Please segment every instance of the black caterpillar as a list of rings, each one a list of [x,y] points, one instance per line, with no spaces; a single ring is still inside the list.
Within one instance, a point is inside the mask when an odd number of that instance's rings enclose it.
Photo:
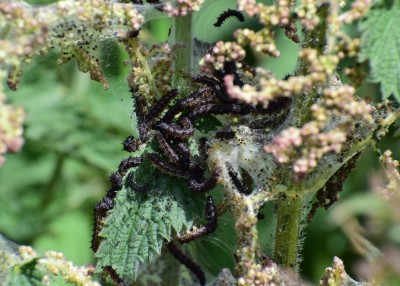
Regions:
[[[197,230],[192,231],[185,235],[177,238],[179,242],[183,243],[187,243],[201,237],[203,237],[209,234],[214,232],[218,225],[217,217],[217,213],[216,206],[215,206],[213,198],[209,195],[207,198],[206,208],[205,206],[205,211],[207,218],[207,223],[205,226],[195,229]]]
[[[199,281],[200,285],[204,286],[206,282],[205,275],[205,274],[199,265],[198,265],[184,253],[172,242],[170,242],[165,245],[170,252],[175,258],[189,269],[195,274]]]
[[[229,18],[231,17],[235,17],[239,22],[243,22],[245,21],[244,16],[241,12],[236,10],[228,9],[229,10],[225,11],[221,14],[219,16],[214,24],[215,27],[221,27],[224,21]]]

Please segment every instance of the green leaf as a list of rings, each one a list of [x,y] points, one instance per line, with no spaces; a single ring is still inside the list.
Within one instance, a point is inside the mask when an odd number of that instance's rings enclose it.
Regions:
[[[384,99],[392,95],[400,102],[400,6],[399,1],[395,1],[390,10],[383,6],[378,6],[371,10],[366,19],[360,26],[362,31],[360,61],[369,60],[369,64],[371,69],[370,77],[372,82],[381,83],[381,91]]]
[[[19,264],[13,267],[9,273],[4,285],[7,286],[17,285],[20,286],[39,286],[46,285],[42,281],[44,273],[37,270],[35,266],[36,266],[36,259],[35,259],[27,263],[20,265]]]
[[[131,282],[136,279],[139,266],[148,266],[156,254],[160,254],[162,246],[172,238],[173,231],[177,233],[184,229],[188,229],[192,226],[193,216],[193,211],[196,207],[196,196],[184,196],[184,192],[189,192],[185,181],[163,175],[152,167],[150,163],[145,162],[139,167],[129,172],[133,172],[139,185],[145,182],[148,189],[144,192],[133,191],[125,182],[123,188],[119,191],[115,199],[115,206],[108,214],[104,227],[99,235],[104,238],[96,254],[98,260],[96,271],[101,272],[104,266],[111,266],[123,280]],[[125,175],[124,181],[129,176]]]

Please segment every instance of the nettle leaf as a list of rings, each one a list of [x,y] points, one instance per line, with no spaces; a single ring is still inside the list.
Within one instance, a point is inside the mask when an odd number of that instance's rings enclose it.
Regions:
[[[136,279],[139,267],[149,265],[155,255],[160,254],[162,247],[166,241],[170,241],[174,232],[178,233],[185,229],[189,229],[193,223],[193,212],[196,208],[196,196],[184,196],[184,192],[189,192],[186,181],[168,177],[151,167],[150,163],[143,163],[140,167],[130,171],[134,173],[137,185],[146,184],[146,191],[140,192],[132,190],[127,182],[128,174],[124,177],[124,186],[117,194],[114,207],[108,214],[103,228],[99,235],[103,238],[99,248],[95,255],[98,259],[96,271],[101,272],[104,266],[111,266],[124,281],[132,281]]]
[[[44,273],[40,271],[36,268],[37,258],[27,263],[21,265],[19,264],[13,267],[8,274],[7,278],[4,285],[10,286],[14,285],[25,286],[40,286],[44,285],[43,280]]]
[[[371,71],[370,75],[372,82],[376,82],[381,84],[381,91],[384,99],[393,94],[398,101],[400,101],[400,68],[399,64],[400,60],[400,2],[395,0],[390,10],[383,6],[376,7],[370,11],[365,21],[361,23],[361,29],[363,33],[361,39],[361,46],[360,61],[369,60]]]

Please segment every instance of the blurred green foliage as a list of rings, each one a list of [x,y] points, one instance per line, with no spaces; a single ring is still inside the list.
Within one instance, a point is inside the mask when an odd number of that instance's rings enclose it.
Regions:
[[[33,246],[39,250],[53,249],[64,252],[69,259],[78,264],[87,264],[93,261],[90,247],[92,209],[108,187],[107,177],[125,155],[121,146],[121,139],[132,133],[131,104],[127,90],[123,92],[118,90],[122,78],[110,78],[111,85],[117,87],[117,91],[106,92],[98,84],[91,81],[88,76],[77,71],[75,65],[56,66],[54,54],[43,59],[39,59],[24,69],[25,74],[20,89],[15,93],[9,92],[12,103],[25,108],[27,115],[25,130],[26,143],[21,154],[8,156],[6,165],[0,170],[1,191],[0,196],[0,231],[12,240]]]

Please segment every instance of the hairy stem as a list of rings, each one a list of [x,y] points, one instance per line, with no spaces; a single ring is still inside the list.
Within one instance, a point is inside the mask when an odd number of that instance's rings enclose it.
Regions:
[[[185,88],[184,83],[182,76],[182,72],[189,72],[189,74],[191,70],[192,40],[192,13],[188,13],[186,16],[180,17],[176,17],[174,20],[174,44],[181,45],[177,51],[176,56],[174,63],[174,72],[175,70],[174,85],[179,88],[184,89]]]
[[[236,275],[240,277],[246,277],[248,274],[249,268],[257,264],[256,261],[256,255],[258,248],[258,242],[257,217],[257,212],[254,208],[254,202],[249,198],[243,197],[240,210],[241,215],[236,219],[236,225],[237,237],[240,238],[237,247],[236,257],[238,260],[236,267]]]
[[[295,197],[289,200],[281,200],[277,203],[278,207],[277,220],[275,234],[275,248],[274,259],[276,263],[294,269],[297,273],[299,260],[298,255],[300,252],[300,245],[299,240],[300,238],[301,228],[303,197]],[[295,96],[292,105],[292,115],[289,125],[298,127],[302,126],[311,119],[311,106],[319,95],[316,89],[308,93],[303,93]],[[306,33],[303,42],[302,48],[312,48],[317,50],[319,54],[323,54],[327,41],[327,24],[326,19],[328,16],[328,5],[321,5],[319,12],[321,22],[317,28],[310,32]],[[306,75],[309,71],[309,66],[303,61],[298,62],[298,75]],[[300,191],[305,189],[300,188]]]
[[[294,200],[282,200],[278,201],[278,208],[276,228],[275,239],[275,246],[274,261],[279,265],[292,268],[296,271],[298,270],[298,254],[300,251],[300,245],[299,241],[301,230],[302,211],[303,201],[301,197],[299,197]]]

